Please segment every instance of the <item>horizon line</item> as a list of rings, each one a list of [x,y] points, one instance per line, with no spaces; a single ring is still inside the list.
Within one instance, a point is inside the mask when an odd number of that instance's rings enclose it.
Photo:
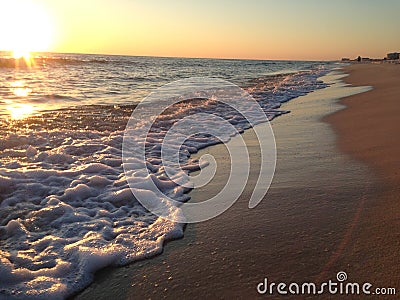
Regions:
[[[293,61],[314,62],[333,62],[342,60],[340,59],[277,59],[249,58],[227,57],[209,57],[203,56],[205,57],[189,56],[174,56],[152,55],[145,55],[123,54],[97,53],[79,52],[68,52],[46,51],[31,51],[28,53],[35,54],[44,54],[49,53],[56,54],[79,55],[83,55],[114,56],[137,57],[161,58],[166,58],[189,59],[204,59],[227,60],[236,60],[259,61]],[[14,52],[11,50],[0,50],[0,53],[9,52],[7,53]]]

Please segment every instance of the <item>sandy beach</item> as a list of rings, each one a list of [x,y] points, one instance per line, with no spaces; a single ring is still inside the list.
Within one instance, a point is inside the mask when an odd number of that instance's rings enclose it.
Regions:
[[[344,80],[352,85],[369,85],[375,88],[370,92],[346,98],[341,101],[347,108],[326,118],[333,126],[338,135],[338,145],[341,150],[369,166],[377,175],[377,185],[374,189],[379,193],[375,196],[369,194],[361,210],[358,227],[350,245],[342,259],[342,264],[351,263],[357,271],[358,276],[363,279],[373,278],[383,284],[399,287],[400,279],[399,265],[400,261],[398,251],[400,244],[400,214],[399,203],[400,175],[399,171],[400,163],[398,156],[400,152],[400,143],[398,136],[400,117],[400,107],[398,102],[400,95],[400,66],[389,64],[362,64],[348,66],[344,69],[351,75]]]
[[[343,83],[341,72],[335,72],[322,79],[330,84],[329,88],[315,92],[288,103],[282,107],[293,112],[285,116],[275,119],[272,123],[276,138],[278,154],[277,170],[269,192],[259,206],[250,211],[246,206],[256,179],[259,148],[252,131],[246,131],[244,135],[252,160],[251,177],[245,191],[235,205],[222,215],[210,221],[186,227],[184,239],[167,243],[163,254],[153,259],[137,262],[123,268],[109,268],[97,273],[95,282],[75,299],[107,299],[112,295],[121,299],[182,297],[187,298],[255,298],[259,296],[255,286],[265,278],[274,282],[324,282],[330,279],[335,279],[338,272],[345,271],[352,282],[371,282],[374,286],[387,287],[397,287],[399,282],[398,259],[399,233],[395,228],[399,228],[398,206],[398,179],[395,166],[397,161],[390,143],[394,139],[396,126],[385,118],[390,115],[390,104],[395,105],[395,99],[390,100],[386,95],[400,95],[393,88],[399,68],[395,66],[364,65],[347,67],[346,72],[353,74],[345,81],[365,87],[356,88]],[[218,192],[225,181],[230,164],[221,163],[215,179],[204,188],[191,192],[194,201],[201,201],[202,197]],[[212,154],[218,162],[226,162],[228,158],[224,144],[203,149],[199,154]],[[352,96],[338,102],[338,99],[370,89],[364,86],[375,86],[372,91]],[[384,85],[374,81],[374,74],[385,76]],[[370,129],[362,122],[376,122],[374,129]],[[371,140],[366,134],[374,131],[377,137]],[[377,105],[375,99],[385,100],[385,105]],[[372,114],[374,118],[368,118],[367,112]],[[269,295],[271,299],[282,295]],[[372,159],[386,157],[383,161]],[[369,77],[361,76],[369,71]],[[369,101],[370,111],[365,107]],[[397,116],[393,113],[392,123]],[[386,124],[389,128],[379,127]]]
[[[400,176],[400,161],[397,156],[400,152],[400,141],[397,137],[398,133],[400,117],[399,94],[400,96],[400,69],[399,65],[381,64],[382,65],[370,64],[362,64],[350,66],[344,69],[351,74],[345,81],[355,86],[364,85],[374,86],[374,90],[362,95],[358,95],[344,99],[340,102],[347,106],[347,109],[331,116],[327,120],[332,123],[340,137],[338,141],[340,148],[355,157],[374,167],[385,180],[391,182],[394,188],[399,188]]]
[[[400,291],[400,138],[400,43],[398,38],[400,1],[391,0],[373,1],[229,1],[177,1],[13,0],[2,3],[0,55],[0,299],[101,299],[312,299],[397,299]]]

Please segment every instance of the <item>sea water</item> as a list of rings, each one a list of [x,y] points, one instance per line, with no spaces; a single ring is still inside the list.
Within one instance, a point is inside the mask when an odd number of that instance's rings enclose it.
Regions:
[[[131,192],[122,163],[122,145],[125,127],[136,105],[151,92],[170,82],[191,77],[207,77],[224,79],[238,85],[251,94],[261,106],[269,120],[287,112],[279,109],[282,103],[326,86],[319,78],[335,66],[331,63],[321,62],[234,60],[170,58],[64,54],[37,54],[30,67],[16,65],[4,52],[0,65],[0,298],[10,297],[40,299],[45,298],[62,299],[82,289],[92,281],[94,272],[106,266],[118,266],[161,253],[164,241],[183,236],[183,224],[155,216],[140,205]],[[168,196],[182,202],[189,200],[188,189],[179,186],[168,178],[161,160],[159,146],[168,129],[155,122],[156,132],[146,143],[146,162],[152,176],[135,176],[135,188],[157,200],[157,196],[146,189],[148,180],[152,180]],[[178,109],[170,111],[168,117],[170,127],[192,111],[218,114],[227,120],[241,132],[249,127],[241,115],[211,101],[201,101],[194,103],[183,103]],[[191,144],[179,150],[185,153],[182,163],[184,172],[201,168],[199,162],[190,159],[190,154],[201,148],[217,143],[213,136],[192,137]],[[174,174],[174,182],[184,177],[183,173]],[[219,124],[203,124],[211,127]]]

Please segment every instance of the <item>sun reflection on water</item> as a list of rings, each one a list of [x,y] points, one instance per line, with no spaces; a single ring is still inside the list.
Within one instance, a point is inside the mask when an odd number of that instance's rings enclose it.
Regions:
[[[18,97],[25,97],[30,96],[28,95],[32,93],[32,91],[33,90],[26,86],[24,81],[16,81],[11,83],[11,89],[14,95]]]
[[[31,116],[37,111],[35,107],[31,104],[16,104],[12,105],[9,105],[7,106],[7,110],[11,118],[15,120],[19,120],[24,119]]]
[[[9,115],[13,119],[18,120],[26,118],[32,115],[36,110],[33,104],[25,103],[17,103],[10,99],[7,99],[6,103],[7,103],[6,109]],[[28,97],[32,93],[32,89],[26,86],[25,81],[21,80],[15,81],[10,83],[12,95],[23,99]]]
[[[18,97],[27,97],[32,91],[33,90],[29,88],[25,88],[22,87],[18,88],[14,88],[13,91],[14,95]]]

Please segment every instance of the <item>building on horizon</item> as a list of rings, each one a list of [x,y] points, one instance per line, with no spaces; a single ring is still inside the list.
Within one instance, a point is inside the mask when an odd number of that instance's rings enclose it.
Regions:
[[[398,52],[394,52],[392,53],[388,53],[387,55],[387,59],[390,60],[398,60],[400,57],[400,53]]]

